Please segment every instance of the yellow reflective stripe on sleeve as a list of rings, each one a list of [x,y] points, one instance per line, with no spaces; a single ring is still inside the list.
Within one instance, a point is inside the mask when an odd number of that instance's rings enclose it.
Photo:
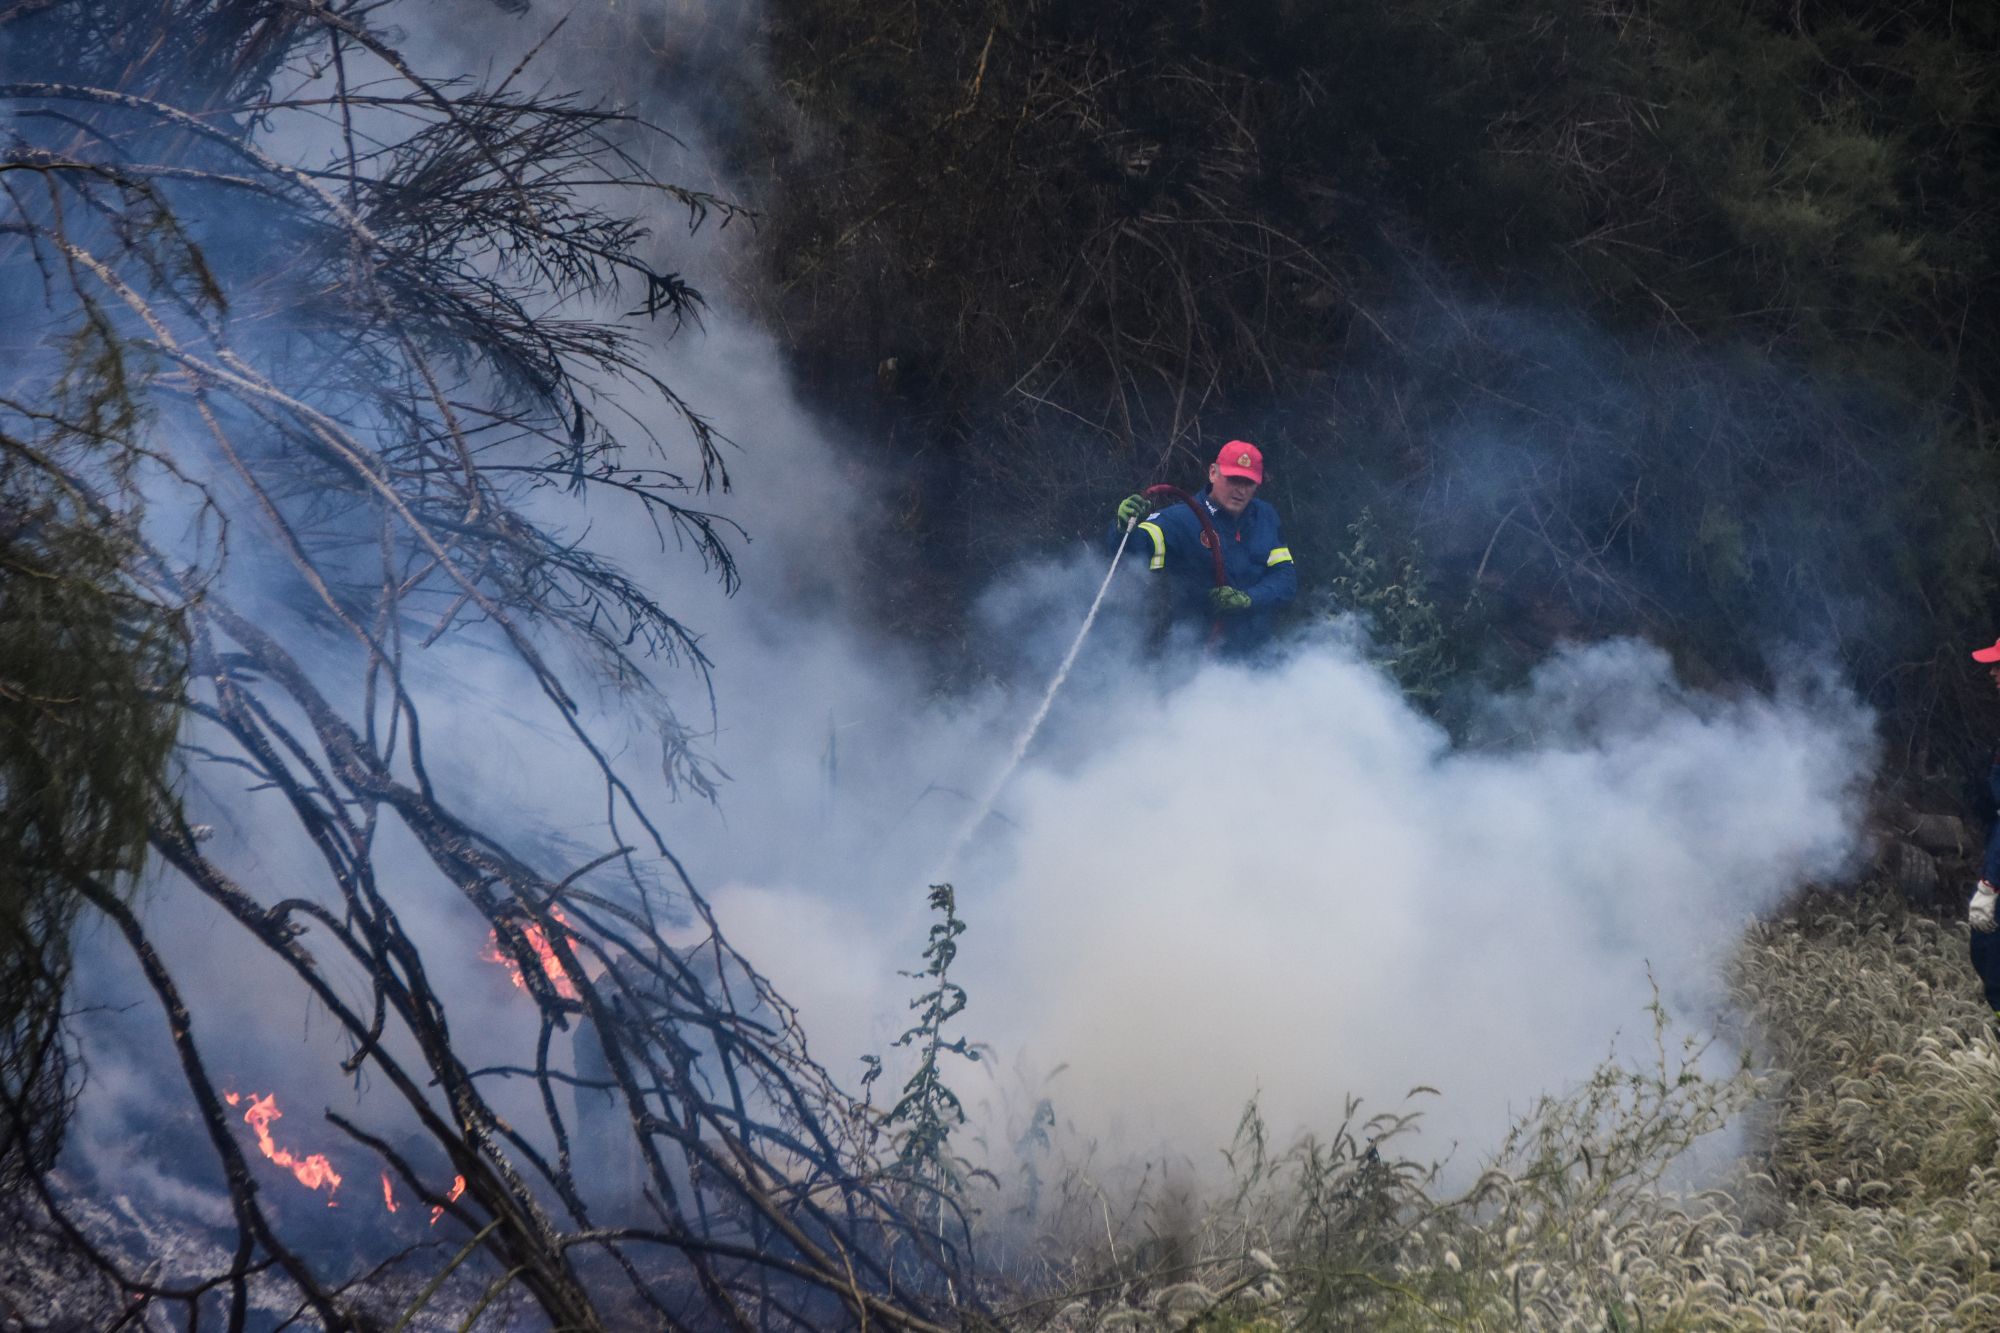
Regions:
[[[1157,525],[1151,522],[1142,522],[1137,526],[1150,537],[1153,550],[1148,567],[1153,570],[1158,570],[1164,567],[1166,550],[1166,545],[1163,530]]]
[[[1274,547],[1267,560],[1267,568],[1282,563],[1292,562],[1293,558],[1288,547]]]

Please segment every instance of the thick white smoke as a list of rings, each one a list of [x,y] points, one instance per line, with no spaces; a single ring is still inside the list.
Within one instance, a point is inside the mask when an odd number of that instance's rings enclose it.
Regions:
[[[1700,1026],[1717,1000],[1718,957],[1746,922],[1805,880],[1835,874],[1854,850],[1857,795],[1873,751],[1867,715],[1844,695],[1713,698],[1678,688],[1664,653],[1621,641],[1569,650],[1541,669],[1529,691],[1493,702],[1520,739],[1488,750],[1459,751],[1378,672],[1337,644],[1304,645],[1265,669],[1213,663],[1163,690],[1145,670],[1059,719],[1067,762],[1030,760],[1014,781],[979,855],[956,876],[963,935],[956,975],[972,997],[959,1030],[994,1046],[999,1066],[1061,1076],[1036,1089],[1080,1135],[1137,1152],[1165,1148],[1212,1161],[1253,1094],[1276,1132],[1330,1128],[1349,1093],[1383,1109],[1420,1083],[1444,1094],[1426,1107],[1432,1145],[1491,1145],[1513,1110],[1588,1073],[1624,1029],[1650,1038],[1650,974],[1679,1018]],[[893,975],[922,945],[909,923],[921,884],[884,885],[881,903],[832,905],[811,886],[738,888],[720,895],[726,923],[829,1032],[878,1041],[914,984]],[[971,1070],[957,1081],[970,1100],[1021,1101],[1022,1088],[987,1089]]]
[[[1257,1089],[1274,1130],[1326,1129],[1350,1092],[1382,1108],[1419,1083],[1444,1093],[1429,1120],[1451,1138],[1491,1140],[1506,1108],[1576,1078],[1602,1056],[1619,1026],[1647,1028],[1648,966],[1683,1013],[1713,996],[1714,949],[1803,879],[1833,872],[1851,849],[1852,797],[1869,756],[1868,727],[1857,710],[1751,700],[1726,705],[1677,692],[1663,653],[1623,642],[1573,651],[1546,667],[1522,713],[1551,732],[1507,753],[1456,753],[1372,671],[1338,652],[1305,651],[1268,673],[1216,666],[1164,701],[1129,700],[1105,718],[1110,735],[1126,737],[1071,774],[1030,773],[1018,791],[1019,847],[1013,869],[976,920],[1000,945],[974,974],[1018,1003],[1004,1030],[1075,1070],[1067,1094],[1098,1125],[1158,1132],[1191,1150],[1222,1143],[1244,1098]],[[1602,724],[1571,729],[1584,709],[1612,711]]]

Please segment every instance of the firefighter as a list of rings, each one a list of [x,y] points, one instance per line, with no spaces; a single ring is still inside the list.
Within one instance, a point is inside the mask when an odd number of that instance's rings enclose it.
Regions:
[[[1235,656],[1253,651],[1269,638],[1277,611],[1296,597],[1297,577],[1291,552],[1285,544],[1275,508],[1255,496],[1264,478],[1263,455],[1256,445],[1240,440],[1225,444],[1208,470],[1208,484],[1192,501],[1209,518],[1206,526],[1191,505],[1176,502],[1157,509],[1143,496],[1134,493],[1119,504],[1108,543],[1114,549],[1134,519],[1139,520],[1126,551],[1166,575],[1176,617],[1220,625],[1219,648]],[[1211,529],[1222,550],[1225,581],[1218,585],[1208,541]]]
[[[1994,1010],[1996,1022],[2000,1022],[2000,933],[1996,933],[1996,884],[2000,884],[2000,750],[1996,750],[1988,774],[1989,788],[1996,805],[1996,817],[1989,834],[1979,879],[1969,903],[1968,920],[1971,927],[1971,960],[1983,984],[1988,1004]],[[1992,645],[1972,652],[1972,659],[1985,665],[1996,686],[2000,688],[2000,640]]]

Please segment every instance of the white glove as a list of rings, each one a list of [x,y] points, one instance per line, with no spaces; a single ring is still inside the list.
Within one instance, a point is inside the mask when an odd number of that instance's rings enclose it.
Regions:
[[[1982,879],[1978,883],[1968,907],[1968,921],[1972,929],[1984,933],[1993,932],[2000,923],[1996,921],[1996,902],[2000,902],[1993,885]]]

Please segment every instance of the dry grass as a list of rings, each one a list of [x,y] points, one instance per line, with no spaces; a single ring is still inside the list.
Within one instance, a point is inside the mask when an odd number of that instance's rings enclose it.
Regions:
[[[1199,1208],[1156,1189],[1126,1220],[1135,1242],[1053,1250],[1088,1257],[1041,1269],[1052,1296],[1016,1307],[1010,1326],[1029,1330],[1248,1329],[1835,1330],[1993,1329],[2000,1326],[2000,1162],[2000,1048],[1966,960],[1965,928],[1910,914],[1897,900],[1865,895],[1811,900],[1791,918],[1754,928],[1742,943],[1731,980],[1756,1064],[1725,1080],[1704,1075],[1699,1045],[1675,1039],[1658,1011],[1656,1058],[1640,1065],[1606,1065],[1579,1089],[1545,1101],[1516,1126],[1484,1175],[1465,1195],[1438,1198],[1434,1173],[1393,1152],[1406,1118],[1351,1119],[1329,1136],[1270,1152],[1253,1112],[1235,1146],[1236,1195]],[[1746,1152],[1696,1193],[1663,1184],[1693,1145],[1728,1125],[1741,1131]],[[1056,1190],[1054,1231],[1074,1225],[1059,1202],[1087,1191]]]

